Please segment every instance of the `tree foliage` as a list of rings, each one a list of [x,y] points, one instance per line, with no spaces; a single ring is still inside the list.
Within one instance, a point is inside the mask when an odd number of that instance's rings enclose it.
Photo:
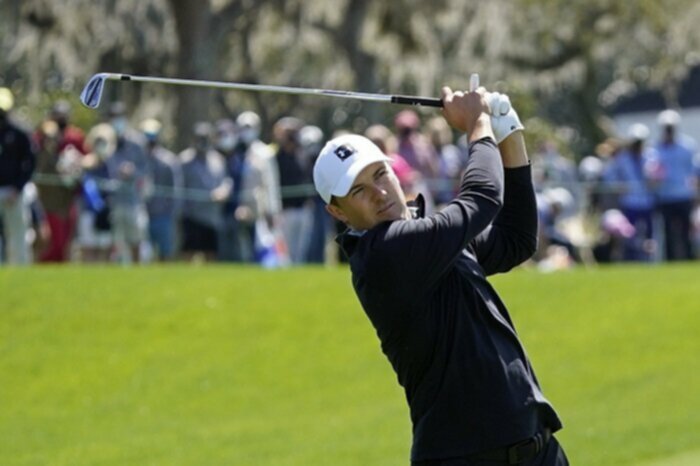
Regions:
[[[695,26],[700,18],[700,5],[690,0],[620,2],[615,0],[497,0],[486,2],[459,0],[376,2],[365,0],[260,0],[62,0],[6,0],[0,3],[0,80],[14,88],[30,108],[43,105],[45,95],[60,92],[76,95],[93,72],[106,71],[375,92],[437,95],[442,84],[464,87],[469,73],[478,71],[487,86],[511,93],[523,116],[550,122],[551,126],[571,128],[574,146],[584,151],[607,132],[605,112],[622,97],[642,88],[660,89],[670,106],[676,103],[680,83],[697,63],[699,39]],[[373,121],[389,118],[397,109],[382,105],[314,98],[113,83],[108,86],[108,99],[124,99],[136,119],[156,115],[176,129],[171,135],[180,147],[186,144],[193,121],[229,117],[249,108],[259,112],[267,124],[286,114],[294,114],[331,131],[341,127],[360,130]]]

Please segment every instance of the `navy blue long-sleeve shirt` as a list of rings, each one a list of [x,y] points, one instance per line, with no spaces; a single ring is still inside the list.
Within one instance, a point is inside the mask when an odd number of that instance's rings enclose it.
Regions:
[[[364,309],[376,330],[383,350],[392,365],[405,392],[410,409],[413,431],[412,461],[455,458],[509,445],[532,436],[547,426],[554,432],[562,427],[557,414],[542,394],[529,361],[504,304],[486,279],[487,275],[507,271],[530,257],[536,249],[537,213],[529,166],[504,170],[496,144],[489,137],[471,144],[470,157],[458,196],[440,212],[426,218],[385,222],[359,235],[349,233],[339,239],[350,260],[353,286]]]
[[[24,186],[30,179],[34,171],[36,163],[35,153],[28,135],[18,127],[6,120],[4,123],[0,121],[0,187],[5,187],[12,186],[20,193]]]

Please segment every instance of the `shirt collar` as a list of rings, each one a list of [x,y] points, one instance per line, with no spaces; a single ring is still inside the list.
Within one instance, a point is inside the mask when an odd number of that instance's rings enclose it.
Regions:
[[[349,228],[335,238],[335,240],[348,258],[353,254],[355,248],[361,237],[365,235],[368,230],[358,230]],[[412,216],[415,219],[425,217],[425,197],[419,193],[415,199],[407,203]]]

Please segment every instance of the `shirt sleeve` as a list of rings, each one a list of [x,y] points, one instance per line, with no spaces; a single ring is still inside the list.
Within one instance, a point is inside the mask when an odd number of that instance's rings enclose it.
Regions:
[[[493,221],[503,202],[503,168],[501,158],[495,143],[491,138],[485,138],[471,144],[469,161],[462,179],[460,191],[456,198],[441,211],[427,218],[392,222],[386,227],[377,229],[373,239],[377,244],[373,257],[384,264],[390,264],[394,276],[411,292],[417,292],[431,288],[445,274],[467,245]]]
[[[28,135],[20,131],[18,141],[19,163],[19,172],[14,184],[14,187],[19,191],[21,191],[26,183],[31,179],[36,166],[36,158],[34,146]]]
[[[533,186],[530,165],[516,168],[505,169],[505,175],[504,202],[503,207],[492,224],[476,237],[471,244],[479,263],[487,275],[507,271],[520,264],[532,256],[537,248],[537,238],[538,220],[536,199]]]

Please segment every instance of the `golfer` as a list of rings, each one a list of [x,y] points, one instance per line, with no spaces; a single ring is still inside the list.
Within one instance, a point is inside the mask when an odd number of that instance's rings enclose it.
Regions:
[[[542,392],[504,304],[485,276],[507,271],[530,257],[536,249],[537,215],[530,168],[518,115],[512,109],[504,116],[491,117],[484,88],[469,92],[456,92],[443,88],[444,115],[450,126],[469,135],[469,159],[457,197],[440,212],[424,219],[419,209],[410,208],[386,156],[368,140],[358,135],[342,135],[326,143],[314,165],[314,183],[330,214],[349,227],[337,240],[349,258],[354,289],[407,396],[413,428],[412,464],[422,466],[445,465],[568,465],[567,458],[552,434],[562,427],[558,416]]]

